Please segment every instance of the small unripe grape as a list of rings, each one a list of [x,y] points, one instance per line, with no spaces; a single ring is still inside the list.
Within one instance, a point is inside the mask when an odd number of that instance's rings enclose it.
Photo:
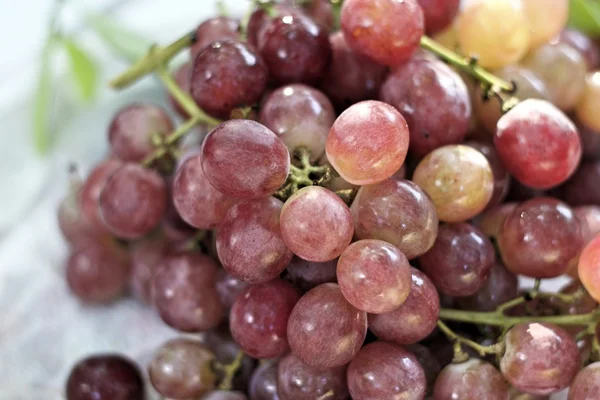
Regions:
[[[593,130],[600,131],[600,114],[598,111],[600,108],[600,72],[593,72],[586,75],[586,84],[584,92],[576,108],[577,117],[578,117],[580,121]]]
[[[462,12],[457,22],[458,40],[463,54],[476,57],[481,65],[486,68],[498,69],[517,62],[525,55],[530,45],[530,34],[526,19],[520,4],[512,0],[483,0],[469,3]]]
[[[569,0],[520,0],[523,6],[523,10],[527,20],[527,24],[530,34],[530,44],[532,48],[536,47],[551,40],[560,33],[567,23],[569,8]]]
[[[600,302],[600,233],[595,238],[586,245],[580,256],[578,264],[578,274],[581,281],[584,286],[589,293],[595,300]]]

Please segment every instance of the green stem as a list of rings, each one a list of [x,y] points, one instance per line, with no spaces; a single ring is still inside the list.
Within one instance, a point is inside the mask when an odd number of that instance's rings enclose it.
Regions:
[[[449,309],[440,309],[439,319],[444,320],[462,322],[503,327],[510,327],[523,322],[539,322],[550,323],[558,325],[588,325],[600,322],[600,308],[586,314],[572,315],[546,316],[533,316],[513,317],[504,315],[501,309],[491,312],[478,312]]]
[[[245,354],[243,351],[239,351],[236,356],[236,357],[230,364],[224,365],[220,365],[219,368],[224,372],[224,377],[219,387],[220,390],[232,390],[232,382],[235,375],[241,366]]]
[[[166,155],[169,151],[169,147],[173,145],[191,129],[196,125],[202,122],[202,118],[199,116],[194,116],[180,125],[179,125],[177,129],[166,138],[162,146],[156,150],[145,159],[142,161],[142,165],[149,166],[153,164],[153,162],[161,158]]]
[[[503,347],[502,343],[497,343],[492,345],[486,346],[481,345],[458,334],[453,331],[442,321],[438,321],[437,324],[438,328],[451,340],[459,344],[463,344],[472,348],[478,352],[482,356],[489,354],[498,354],[503,351]],[[457,361],[465,361],[461,350],[458,345],[455,349],[455,354]]]

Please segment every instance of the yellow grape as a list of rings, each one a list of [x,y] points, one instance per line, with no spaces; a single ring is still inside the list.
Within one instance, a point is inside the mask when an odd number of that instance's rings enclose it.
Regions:
[[[552,39],[560,33],[566,25],[568,17],[569,7],[569,0],[521,0],[525,16],[527,20],[530,34],[530,43],[532,48],[547,42]]]
[[[600,131],[600,113],[598,112],[600,109],[600,71],[596,71],[586,74],[586,86],[583,95],[576,108],[576,113],[579,119],[588,127],[596,131]]]

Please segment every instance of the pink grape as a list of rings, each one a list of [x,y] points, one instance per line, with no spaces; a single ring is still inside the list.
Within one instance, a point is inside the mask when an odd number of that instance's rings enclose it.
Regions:
[[[491,167],[494,179],[494,188],[492,196],[487,206],[487,210],[501,203],[507,197],[510,186],[510,176],[499,157],[493,145],[481,142],[470,141],[465,143],[467,145],[481,152],[487,159]]]
[[[342,113],[334,123],[327,138],[326,145],[327,158],[335,169],[346,181],[358,185],[373,184],[387,179],[400,169],[405,159],[408,147],[409,137],[409,131],[405,120],[402,115],[391,106],[380,101],[363,101],[352,106]]]
[[[422,7],[425,21],[425,29],[427,34],[431,35],[444,30],[449,26],[457,15],[460,7],[460,0],[418,0],[419,5]]]
[[[106,232],[107,229],[100,213],[99,201],[100,195],[108,178],[112,176],[116,170],[120,168],[124,163],[116,159],[107,159],[98,164],[91,172],[85,181],[81,189],[81,201],[83,212],[90,223],[93,227],[101,232]]]
[[[437,377],[442,369],[440,363],[430,349],[420,344],[411,344],[413,345],[402,346],[407,350],[411,352],[415,357],[423,369],[425,374],[427,386],[427,394],[432,394],[434,384]]]
[[[386,242],[379,240],[361,240],[352,244],[343,252],[338,261],[337,270],[338,283],[345,298],[354,306],[369,313],[379,314],[392,311],[402,305],[408,296],[411,285],[411,277],[410,266],[406,257],[398,248]]]
[[[283,142],[268,128],[254,121],[240,119],[225,121],[208,134],[203,144],[201,160],[203,169],[209,182],[219,191],[228,196],[243,199],[255,199],[267,196],[275,192],[285,181],[290,170],[290,159],[288,151]]]
[[[445,367],[440,374],[435,383],[434,396],[435,400],[472,399],[499,400],[507,400],[509,395],[509,387],[499,371],[492,365],[484,361],[477,359],[471,359],[467,361],[459,364],[451,364]]]
[[[106,233],[102,230],[98,230],[88,219],[83,209],[81,195],[81,185],[77,184],[75,187],[71,187],[68,193],[60,202],[57,214],[58,224],[60,230],[64,238],[74,247],[84,244],[88,241],[93,240],[97,240],[97,236],[102,236]]]
[[[220,297],[221,303],[228,309],[230,309],[239,295],[245,290],[248,284],[230,274],[225,269],[220,269],[217,275],[217,279],[215,287]]]
[[[568,400],[594,400],[600,392],[600,361],[589,365],[579,372],[576,376],[570,387]]]
[[[581,253],[578,263],[578,275],[583,285],[591,296],[597,301],[600,302],[600,233],[585,246],[585,247]]]
[[[142,240],[133,244],[130,250],[131,270],[130,287],[134,297],[144,303],[149,304],[152,302],[152,281],[154,272],[167,253],[167,243],[163,237],[157,236]]]
[[[573,209],[575,215],[580,223],[583,239],[585,244],[592,240],[597,234],[600,234],[600,206],[580,206]]]
[[[190,47],[190,51],[192,60],[208,46],[215,42],[229,39],[232,40],[240,40],[239,26],[239,22],[234,19],[222,16],[208,19],[200,24],[196,30],[195,35],[195,43]]]
[[[337,258],[351,242],[354,230],[350,208],[336,195],[327,189],[317,186],[309,186],[300,190],[286,201],[281,212],[281,234],[286,245],[294,254],[308,261],[323,262]]]
[[[600,67],[600,47],[592,41],[592,39],[583,33],[573,28],[567,28],[560,33],[559,41],[567,44],[575,49],[582,55],[586,62],[589,71],[594,70]]]
[[[311,366],[322,369],[342,366],[350,361],[360,349],[366,336],[367,328],[367,314],[353,307],[344,297],[338,285],[331,282],[317,286],[301,297],[292,311],[288,323],[287,333],[289,345],[293,354],[299,358],[302,362]],[[343,342],[344,346],[336,345]]]
[[[236,278],[248,283],[259,283],[268,281],[279,275],[289,263],[293,255],[286,245],[282,236],[280,225],[280,215],[283,205],[280,201],[271,197],[263,199],[238,203],[230,208],[217,232],[216,243],[218,257],[225,269]]]

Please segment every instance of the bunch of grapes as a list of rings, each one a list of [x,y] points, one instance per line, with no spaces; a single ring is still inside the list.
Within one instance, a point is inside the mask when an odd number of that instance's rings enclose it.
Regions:
[[[569,400],[600,400],[600,155],[600,47],[582,33],[566,28],[568,0],[476,0],[459,5],[459,0],[254,1],[247,16],[240,20],[224,16],[213,18],[168,47],[157,47],[112,83],[121,88],[154,71],[165,83],[175,112],[184,120],[178,125],[165,109],[141,102],[118,111],[108,129],[111,153],[82,181],[75,180],[59,211],[59,226],[72,247],[65,274],[72,293],[84,303],[107,304],[127,293],[152,306],[166,324],[186,334],[159,347],[147,370],[151,385],[164,398],[216,400],[404,400],[543,399],[570,386]],[[137,400],[146,398],[143,375],[128,358],[106,353],[85,358],[74,367],[67,383],[67,400]],[[540,280],[568,274],[573,281],[557,294],[540,291]],[[172,75],[165,69],[171,56],[189,46],[190,60]],[[532,290],[519,289],[518,275],[535,279]]]

